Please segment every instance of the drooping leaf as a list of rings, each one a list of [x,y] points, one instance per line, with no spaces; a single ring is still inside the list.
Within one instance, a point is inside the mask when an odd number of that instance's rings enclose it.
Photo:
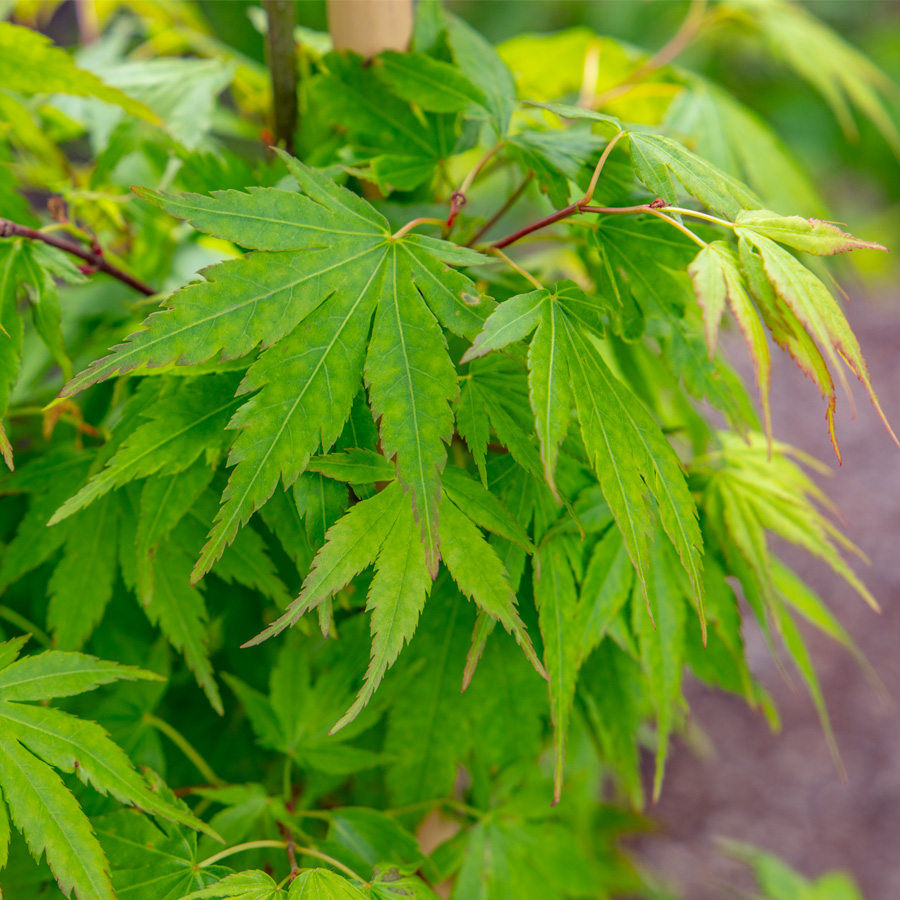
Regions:
[[[851,110],[853,105],[873,122],[896,153],[900,153],[900,134],[886,107],[883,95],[892,92],[893,85],[885,74],[859,51],[802,7],[778,0],[760,3],[755,0],[729,0],[728,5],[736,9],[751,26],[760,30],[776,54],[781,58],[824,97],[847,135],[855,136],[857,132]]]
[[[580,654],[580,635],[577,627],[578,613],[578,598],[575,583],[569,563],[558,542],[552,542],[540,553],[540,573],[535,582],[535,601],[538,608],[541,632],[544,645],[544,659],[549,678],[552,716],[554,727],[555,760],[554,767],[554,802],[558,803],[562,796],[566,745]]]
[[[372,612],[371,628],[373,639],[370,663],[366,673],[364,685],[353,705],[335,725],[331,732],[337,731],[352,721],[369,701],[388,669],[396,659],[404,644],[411,640],[432,584],[426,565],[425,550],[418,536],[411,508],[402,502],[399,513],[385,539],[376,562],[376,572],[369,589],[366,609]]]
[[[461,591],[469,597],[492,618],[501,623],[506,630],[514,636],[529,660],[541,676],[545,676],[544,669],[535,653],[532,642],[517,612],[515,595],[509,584],[507,575],[497,555],[472,522],[452,501],[447,500],[444,505],[443,527],[444,563]]]
[[[707,343],[712,358],[716,346],[719,324],[727,300],[744,337],[756,370],[760,401],[763,409],[766,434],[771,434],[769,395],[771,368],[768,346],[760,318],[748,295],[735,253],[729,244],[717,240],[703,248],[688,268],[698,300],[703,308]]]
[[[789,305],[799,321],[812,337],[846,387],[846,382],[841,363],[841,359],[864,385],[877,412],[896,443],[900,444],[888,423],[872,384],[870,376],[858,342],[837,302],[827,287],[792,255],[770,239],[749,229],[737,227],[738,235],[758,250],[768,278],[778,295]]]

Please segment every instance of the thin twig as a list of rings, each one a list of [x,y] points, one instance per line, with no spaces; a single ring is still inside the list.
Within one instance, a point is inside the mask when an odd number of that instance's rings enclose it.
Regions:
[[[692,41],[700,29],[703,22],[706,6],[706,0],[692,0],[687,16],[678,30],[670,41],[627,76],[625,80],[601,93],[587,98],[587,102],[579,101],[579,105],[594,109],[598,109],[632,89],[636,82],[648,74],[667,65],[681,53]]]
[[[293,880],[299,872],[299,868],[297,864],[295,852],[295,844],[290,829],[282,823],[278,822],[278,829],[285,841],[290,870],[289,881]]]
[[[511,259],[498,248],[494,247],[491,251],[502,260],[511,268],[527,280],[539,290],[544,289],[544,286],[533,276]]]
[[[0,237],[22,237],[42,242],[82,259],[90,270],[104,272],[146,296],[152,296],[157,293],[153,288],[130,275],[108,261],[103,255],[101,248],[96,244],[90,249],[47,233],[0,218]]]
[[[197,869],[205,868],[221,860],[229,857],[234,854],[248,850],[269,848],[276,849],[283,849],[286,845],[284,841],[268,840],[257,840],[239,844],[229,848],[222,850],[203,860],[196,864]]]
[[[619,132],[608,143],[596,165],[587,192],[580,200],[540,220],[522,228],[503,239],[492,244],[492,249],[502,249],[535,231],[555,223],[574,214],[580,214],[590,202],[608,157],[619,140],[624,136],[625,132]]]
[[[582,207],[587,206],[592,198],[604,166],[608,158],[618,141],[625,135],[625,131],[620,131],[609,141],[602,154],[594,170],[588,189],[579,204]]]
[[[399,239],[415,227],[422,224],[432,224],[442,226],[446,224],[444,220],[430,217],[419,217],[408,222],[391,235],[392,240]]]
[[[498,220],[518,201],[524,192],[534,175],[533,171],[529,171],[519,186],[500,208],[473,236],[464,246],[470,247],[474,244],[495,225]]]
[[[208,763],[183,735],[167,722],[150,713],[145,713],[141,719],[144,723],[153,727],[171,740],[194,765],[197,770],[207,781],[211,785],[215,787],[222,787],[227,783],[217,776]]]
[[[491,245],[492,249],[501,250],[533,232],[553,224],[574,214],[578,214],[583,211],[577,202],[518,230]]]
[[[504,141],[500,141],[482,156],[469,172],[458,189],[451,194],[450,209],[446,225],[448,230],[452,228],[461,208],[466,204],[468,191],[475,179],[485,166],[504,145]]]
[[[655,206],[656,200],[654,203],[630,207],[597,207],[589,206],[582,208],[583,212],[602,214],[626,214],[645,213],[653,215],[665,221],[683,233],[701,247],[706,247],[707,243],[687,227],[662,211],[666,207]]]

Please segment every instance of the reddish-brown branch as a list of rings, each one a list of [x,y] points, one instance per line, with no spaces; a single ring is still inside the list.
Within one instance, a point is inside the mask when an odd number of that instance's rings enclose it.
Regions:
[[[91,271],[98,271],[110,275],[135,290],[147,296],[152,296],[157,292],[148,285],[130,275],[108,261],[97,244],[90,249],[47,233],[0,218],[0,237],[22,237],[42,242],[82,259]]]
[[[530,171],[519,186],[500,208],[473,236],[464,246],[470,247],[474,244],[498,222],[521,197],[533,177],[534,172]]]
[[[581,199],[559,211],[520,229],[512,234],[491,245],[492,249],[500,250],[535,231],[555,223],[574,214],[579,214],[586,209],[592,198],[601,173],[610,154],[617,143],[624,136],[625,132],[619,132],[609,142],[605,148],[595,168],[587,191]]]

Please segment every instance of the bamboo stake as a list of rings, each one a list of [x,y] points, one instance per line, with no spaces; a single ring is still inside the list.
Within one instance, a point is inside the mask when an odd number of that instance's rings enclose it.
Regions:
[[[352,50],[368,58],[384,50],[406,51],[412,34],[413,20],[412,0],[328,0],[328,24],[336,50]]]

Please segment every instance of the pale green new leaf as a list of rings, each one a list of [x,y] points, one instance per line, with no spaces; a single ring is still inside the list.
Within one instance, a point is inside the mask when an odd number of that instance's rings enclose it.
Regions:
[[[252,870],[229,875],[211,886],[188,894],[182,900],[284,900],[286,895],[269,875],[259,870]]]
[[[782,216],[767,209],[741,210],[735,218],[736,232],[739,236],[752,232],[799,250],[820,256],[827,256],[858,249],[888,250],[878,243],[863,241],[841,230],[837,225],[814,218],[807,219],[800,216]]]
[[[854,47],[799,5],[778,0],[729,0],[728,4],[744,13],[751,24],[762,32],[776,54],[821,94],[831,107],[846,134],[856,137],[857,131],[851,110],[853,105],[872,121],[892,147],[895,153],[900,154],[900,134],[881,96],[893,94],[895,87],[886,74]]]
[[[692,196],[713,210],[731,219],[742,209],[759,208],[763,204],[746,186],[688,150],[678,142],[665,136],[630,132],[629,137],[633,164],[638,178],[652,192],[672,206],[677,206],[679,193],[677,182]]]
[[[513,635],[536,670],[545,678],[545,671],[537,657],[530,638],[517,612],[515,594],[510,587],[507,574],[495,552],[469,518],[448,499],[445,502],[442,523],[443,560],[459,589],[493,619],[501,623],[508,632]]]
[[[346,585],[357,574],[374,562],[386,538],[387,533],[401,513],[401,507],[407,503],[398,484],[394,482],[375,496],[357,504],[328,532],[327,541],[315,558],[312,569],[299,596],[291,603],[281,617],[258,636],[249,642],[247,646],[258,644],[293,624],[304,614],[317,606]]]
[[[151,122],[159,122],[158,118],[148,107],[117,89],[109,86],[96,76],[75,66],[70,55],[60,48],[54,46],[48,37],[35,30],[0,21],[0,81],[6,89],[26,94],[43,93],[60,93],[95,98],[119,106],[127,112]]]
[[[544,645],[544,662],[549,677],[551,710],[554,727],[554,803],[561,801],[567,737],[581,651],[581,637],[578,627],[578,596],[571,568],[561,545],[556,541],[550,543],[540,554],[540,567],[535,583],[535,600],[538,610],[541,633]]]
[[[371,630],[373,637],[370,663],[366,673],[364,685],[353,705],[332,729],[332,734],[352,722],[369,701],[388,669],[394,662],[405,644],[411,640],[432,584],[426,563],[425,548],[419,539],[411,507],[401,500],[399,512],[385,539],[375,563],[376,573],[369,588],[366,609],[372,613]]]
[[[876,394],[858,342],[835,298],[822,282],[788,252],[768,238],[749,229],[739,228],[739,235],[759,251],[767,276],[778,295],[789,305],[799,321],[816,342],[846,386],[846,382],[840,360],[844,361],[865,387],[875,408],[895,442],[900,444],[889,425]]]
[[[716,347],[720,320],[727,300],[744,337],[756,370],[758,388],[767,434],[771,433],[769,398],[771,367],[768,345],[761,320],[748,295],[734,250],[727,242],[715,241],[703,248],[688,268],[698,300],[703,309],[707,343],[711,359]]]
[[[787,351],[801,369],[818,387],[823,398],[827,401],[826,416],[829,432],[836,454],[840,456],[835,434],[834,416],[836,405],[836,397],[833,379],[822,354],[789,305],[776,294],[768,279],[762,260],[742,238],[739,242],[739,255],[741,266],[760,313],[774,340],[783,350]]]

